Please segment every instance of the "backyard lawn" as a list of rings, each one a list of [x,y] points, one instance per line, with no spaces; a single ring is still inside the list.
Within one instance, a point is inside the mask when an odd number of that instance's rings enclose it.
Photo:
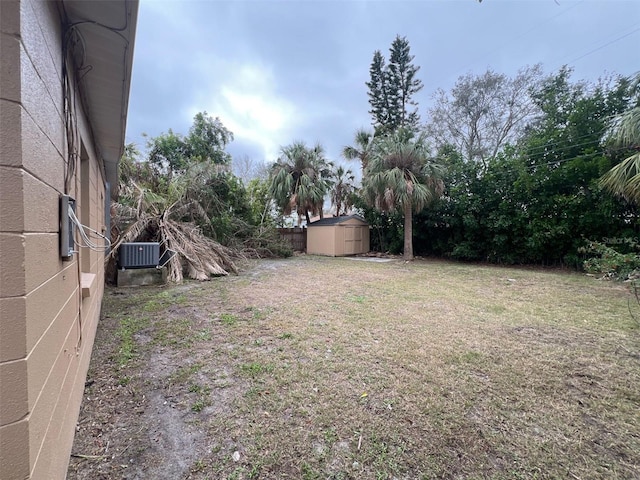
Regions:
[[[239,275],[169,287],[107,289],[69,470],[69,479],[417,479],[640,478],[640,323],[640,306],[632,302],[626,285],[597,280],[582,274],[419,260],[409,263],[396,259],[384,262],[302,256],[284,260],[266,260],[252,263]]]

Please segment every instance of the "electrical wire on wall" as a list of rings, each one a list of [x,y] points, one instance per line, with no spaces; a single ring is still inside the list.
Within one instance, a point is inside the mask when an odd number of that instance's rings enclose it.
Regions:
[[[60,2],[62,20],[65,25],[62,40],[62,83],[64,126],[66,149],[64,157],[64,194],[76,196],[79,191],[77,171],[81,161],[81,137],[78,118],[78,108],[90,114],[82,86],[84,80],[93,69],[92,65],[86,65],[87,52],[86,43],[81,30],[83,26],[103,28],[115,34],[124,42],[123,62],[126,62],[127,52],[130,47],[128,39],[121,33],[129,28],[129,1],[125,0],[123,26],[112,27],[98,22],[83,20],[74,22],[69,13],[64,2]],[[105,252],[111,247],[111,240],[101,233],[82,223],[73,210],[69,209],[68,215],[72,224],[76,226],[77,234],[76,246],[94,251]],[[82,272],[80,259],[76,258],[78,281],[78,302],[77,306],[78,324],[78,341],[75,348],[76,355],[80,354],[83,336],[82,289]],[[92,138],[95,151],[100,158],[100,146],[96,140],[91,123],[88,126],[89,134]],[[122,109],[126,105],[125,98],[126,92],[123,91]],[[74,180],[76,184],[73,190]]]
[[[89,248],[90,250],[103,253],[108,251],[111,246],[111,240],[101,233],[87,226],[82,224],[75,214],[74,210],[69,208],[69,217],[74,225],[76,225],[76,232],[78,233],[79,239],[76,240],[76,244],[80,247]],[[100,245],[94,242],[90,237],[93,236],[104,240],[104,245]]]
[[[62,57],[62,71],[64,111],[66,142],[67,146],[65,170],[64,175],[64,194],[70,194],[71,182],[74,177],[79,159],[79,134],[77,116],[76,93],[76,88],[74,88],[72,76],[74,71],[71,58],[72,52],[78,52],[80,46],[82,57],[80,60],[80,68],[83,68],[84,58],[84,42],[81,36],[73,29],[68,29],[65,33],[63,42]]]
[[[71,21],[64,2],[61,2],[63,16],[66,23],[65,34],[65,49],[74,53],[76,92],[80,99],[81,105],[85,112],[91,113],[89,107],[82,85],[82,81],[93,69],[93,65],[86,65],[86,54],[85,43],[82,31],[85,27],[102,29],[112,33],[123,42],[123,48],[122,63],[126,64],[130,42],[123,33],[129,28],[130,13],[129,15],[130,4],[130,0],[125,0],[124,5],[123,26],[112,26],[91,20],[87,20]],[[127,92],[123,88],[121,106],[122,110],[121,114],[122,118],[126,118]],[[94,141],[94,147],[100,158],[100,144],[95,141],[95,137],[91,123],[88,124],[89,132]],[[70,162],[70,170],[72,173],[76,166],[77,158],[75,155],[72,162]],[[65,53],[65,58],[64,62],[69,61]],[[78,150],[70,150],[72,153]],[[126,67],[122,69],[126,72]]]
[[[63,99],[66,145],[67,149],[64,167],[64,194],[71,195],[71,188],[72,182],[76,176],[77,165],[80,160],[79,146],[80,142],[80,136],[78,124],[76,99],[77,85],[74,75],[74,64],[79,64],[79,69],[84,67],[85,46],[83,38],[76,30],[67,28],[64,33],[62,49],[62,75]],[[78,286],[77,307],[78,323],[78,339],[75,349],[76,356],[80,354],[83,337],[83,328],[81,286],[80,282],[81,276],[80,260],[76,259]],[[76,215],[70,207],[68,215],[70,219]],[[74,53],[76,58],[71,58]]]

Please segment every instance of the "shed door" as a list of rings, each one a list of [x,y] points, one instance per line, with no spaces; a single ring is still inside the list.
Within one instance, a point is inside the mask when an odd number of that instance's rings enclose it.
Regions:
[[[362,253],[362,228],[359,226],[345,226],[345,255],[352,255]]]

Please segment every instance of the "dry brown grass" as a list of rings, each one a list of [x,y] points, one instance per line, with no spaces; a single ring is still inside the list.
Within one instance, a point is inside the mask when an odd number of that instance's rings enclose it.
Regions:
[[[73,460],[69,478],[253,478],[337,479],[524,478],[640,478],[640,331],[628,312],[626,287],[575,274],[466,265],[433,261],[375,263],[346,259],[299,257],[287,260],[259,262],[240,275],[208,283],[134,292],[110,291],[105,313],[114,330],[135,304],[142,322],[135,336],[139,355],[115,374],[129,379],[117,397],[131,402],[126,392],[132,389],[143,413],[127,420],[137,432],[135,454],[118,443],[116,432],[101,431],[101,437],[112,435],[111,453],[99,461]],[[103,455],[89,429],[80,428],[74,453]],[[97,383],[108,382],[115,370],[103,359],[90,370]],[[106,415],[95,400],[84,405],[83,422]],[[190,439],[187,448],[153,439],[164,434]],[[102,351],[116,365],[118,342]],[[117,424],[122,413],[114,406],[110,422]],[[114,334],[98,336],[108,343]]]

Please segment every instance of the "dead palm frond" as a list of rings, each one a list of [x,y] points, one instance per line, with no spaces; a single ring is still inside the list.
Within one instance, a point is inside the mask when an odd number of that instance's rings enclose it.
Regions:
[[[177,252],[167,264],[169,280],[179,283],[184,279],[183,271],[186,271],[188,277],[197,280],[207,280],[212,275],[219,276],[237,272],[236,260],[243,259],[243,255],[205,236],[197,225],[191,223],[177,221],[167,217],[166,212],[162,216],[146,214],[128,226],[113,246],[110,257],[114,257],[122,243],[141,241],[158,241],[162,247]]]
[[[236,261],[244,256],[204,235],[202,231],[192,220],[210,221],[205,209],[198,200],[195,186],[190,180],[194,179],[203,186],[207,183],[205,169],[199,168],[197,172],[187,172],[173,177],[164,194],[155,193],[131,181],[127,189],[122,190],[121,203],[113,203],[114,222],[122,233],[115,239],[108,260],[113,260],[118,251],[118,247],[123,243],[146,241],[158,241],[163,249],[169,249],[176,252],[167,265],[169,281],[182,282],[185,272],[188,277],[199,280],[206,280],[212,275],[226,275],[230,272],[237,273]],[[212,174],[217,174],[214,169],[208,171]]]

